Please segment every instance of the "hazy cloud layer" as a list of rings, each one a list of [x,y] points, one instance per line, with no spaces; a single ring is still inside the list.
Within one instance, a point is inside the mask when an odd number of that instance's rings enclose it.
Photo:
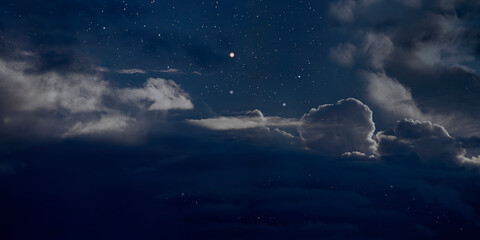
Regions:
[[[474,239],[479,233],[479,171],[454,168],[429,168],[371,160],[333,158],[311,153],[280,149],[260,148],[235,141],[219,141],[191,134],[187,137],[163,137],[141,146],[128,147],[94,142],[45,143],[40,147],[25,147],[18,150],[12,146],[10,151],[0,151],[0,158],[5,159],[14,156],[17,163],[22,161],[26,168],[8,162],[0,163],[0,188],[2,199],[0,221],[6,229],[1,235],[29,239],[38,236],[56,236],[66,239],[78,237],[86,238],[93,233],[121,239],[160,236],[164,239],[299,239],[384,239],[405,240],[415,235],[414,239]],[[437,128],[424,126],[428,136],[447,137]],[[88,227],[78,226],[78,217],[89,222]],[[404,138],[414,138],[417,134],[407,134],[402,129]],[[20,231],[26,227],[31,231]]]

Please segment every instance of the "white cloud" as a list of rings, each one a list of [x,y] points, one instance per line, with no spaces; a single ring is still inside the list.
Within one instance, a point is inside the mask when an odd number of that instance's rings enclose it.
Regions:
[[[235,130],[255,128],[264,127],[290,127],[298,125],[298,120],[294,119],[288,119],[277,117],[265,117],[260,110],[253,110],[255,111],[250,111],[245,114],[241,116],[225,117],[224,116],[212,118],[204,119],[190,119],[186,121],[189,123],[206,128],[214,130]]]
[[[126,74],[146,74],[147,72],[147,71],[140,69],[121,69],[116,71],[117,73]]]
[[[177,84],[173,81],[159,78],[149,78],[142,88],[127,88],[119,90],[119,96],[122,100],[134,102],[139,106],[143,105],[146,100],[149,110],[162,110],[181,109],[186,110],[195,108],[190,99],[189,95]]]
[[[0,177],[5,176],[10,176],[15,174],[15,170],[13,166],[7,163],[1,162],[0,163]]]
[[[298,132],[309,148],[327,154],[335,155],[339,156],[346,152],[362,152],[368,154],[372,153],[375,147],[375,142],[372,138],[375,128],[372,118],[372,112],[368,107],[358,100],[351,98],[339,101],[335,104],[330,104],[322,105],[306,114],[301,119],[301,123],[298,128]]]

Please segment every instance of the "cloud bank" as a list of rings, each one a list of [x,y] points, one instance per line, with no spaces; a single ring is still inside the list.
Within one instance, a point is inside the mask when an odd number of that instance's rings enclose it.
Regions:
[[[479,116],[476,106],[480,99],[478,94],[480,77],[470,66],[478,66],[478,37],[479,31],[477,25],[479,17],[478,12],[480,5],[479,1],[404,1],[364,0],[350,1],[340,0],[330,4],[330,14],[333,20],[337,22],[339,31],[346,35],[346,42],[331,48],[329,57],[340,66],[353,68],[359,73],[359,80],[365,82],[365,95],[372,107],[381,111],[390,126],[398,119],[404,117],[429,121],[441,124],[454,134],[466,137],[480,136],[480,126],[476,120]]]
[[[480,166],[479,157],[467,157],[467,152],[460,141],[451,136],[443,126],[422,120],[405,119],[398,121],[392,130],[380,131],[375,134],[375,124],[373,120],[373,114],[369,107],[356,99],[351,98],[342,100],[334,104],[326,104],[312,109],[298,120],[292,119],[285,119],[278,117],[265,117],[260,110],[248,111],[245,115],[230,117],[221,117],[202,119],[189,119],[186,123],[213,130],[230,132],[236,137],[251,139],[267,139],[276,138],[275,145],[294,145],[305,148],[318,153],[337,157],[356,158],[383,159],[388,161],[392,158],[394,163],[401,164],[436,167],[475,167]],[[397,97],[393,96],[392,101],[409,97],[408,91]],[[392,79],[393,85],[384,87],[398,87]],[[276,127],[273,135],[269,127]],[[297,132],[292,134],[292,127],[296,128]],[[406,101],[405,109],[410,109]],[[290,132],[283,131],[282,128],[287,128]]]
[[[37,128],[49,135],[65,137],[70,137],[78,135],[89,135],[106,132],[123,131],[136,122],[136,118],[142,116],[145,111],[189,110],[195,108],[189,96],[175,81],[158,78],[148,78],[143,87],[135,88],[119,88],[104,79],[94,71],[73,72],[69,71],[60,72],[56,70],[40,71],[30,71],[34,66],[29,59],[11,60],[0,60],[0,93],[1,97],[0,114],[3,120],[3,130],[7,131],[16,127]],[[29,123],[27,119],[35,119],[35,124]],[[36,56],[32,52],[28,57]]]

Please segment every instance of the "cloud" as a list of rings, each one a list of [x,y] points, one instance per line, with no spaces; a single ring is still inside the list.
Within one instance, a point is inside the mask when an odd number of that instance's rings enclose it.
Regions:
[[[73,73],[66,75],[61,75],[55,72],[48,72],[36,74],[29,74],[24,72],[29,68],[29,64],[25,62],[6,62],[0,59],[0,89],[4,97],[10,98],[14,109],[22,111],[49,110],[65,110],[72,113],[88,112],[106,110],[102,103],[102,97],[109,93],[109,84],[101,79],[98,76],[78,73]]]
[[[468,29],[458,17],[457,15],[447,14],[434,14],[430,13],[423,16],[414,30],[420,33],[412,38],[411,42],[413,47],[412,49],[405,48],[404,51],[411,51],[411,58],[415,60],[409,62],[411,68],[434,67],[448,67],[460,64],[474,60],[474,55],[463,36],[468,34]]]
[[[145,83],[143,88],[126,88],[118,90],[120,99],[133,102],[140,106],[145,102],[147,102],[147,110],[162,110],[181,109],[186,110],[193,109],[194,106],[190,99],[189,95],[177,84],[173,81],[159,78],[149,78]]]
[[[375,142],[372,138],[376,126],[372,120],[372,112],[369,107],[358,100],[350,98],[348,99],[339,101],[335,104],[330,104],[322,105],[315,109],[311,109],[309,113],[305,114],[301,119],[301,123],[298,128],[298,132],[309,148],[327,154],[331,154],[339,156],[344,153],[357,151],[369,154],[373,152],[375,146]]]
[[[178,84],[171,80],[148,78],[143,87],[139,88],[120,88],[114,87],[100,76],[97,71],[89,72],[71,72],[67,71],[57,72],[53,70],[43,71],[30,71],[32,64],[28,61],[16,60],[7,61],[0,58],[0,115],[3,121],[2,126],[8,129],[14,126],[24,125],[25,129],[42,128],[45,134],[57,137],[71,137],[79,135],[100,134],[115,131],[123,131],[135,124],[137,117],[143,115],[142,111],[167,111],[175,109],[186,110],[195,108],[189,96]]]
[[[236,239],[239,235],[243,239],[407,239],[412,236],[418,239],[442,238],[470,239],[478,234],[478,215],[480,195],[477,190],[480,177],[478,172],[466,169],[422,168],[372,161],[343,160],[309,152],[254,147],[233,141],[218,141],[206,143],[201,135],[198,143],[190,133],[188,137],[163,137],[138,146],[127,147],[108,143],[67,141],[43,142],[41,147],[35,146],[18,148],[2,145],[7,151],[0,151],[0,158],[14,158],[25,162],[26,168],[17,168],[14,176],[1,176],[8,182],[1,185],[3,211],[0,219],[21,238],[28,239],[34,236],[49,236],[51,232],[63,226],[60,236],[67,239],[78,230],[77,226],[63,223],[78,221],[78,216],[85,216],[93,226],[79,233],[86,236],[92,233],[113,234],[120,239],[126,236],[160,236],[164,239]],[[29,221],[33,216],[18,213],[19,207],[34,213],[34,217],[46,221]],[[96,211],[94,215],[84,209],[111,207],[112,211]],[[126,232],[110,231],[120,224],[130,226]],[[125,201],[97,201],[125,195]],[[133,210],[123,207],[126,202],[137,207]],[[26,224],[35,231],[20,231]],[[164,226],[159,232],[158,225]]]
[[[366,91],[368,100],[385,113],[387,113],[390,119],[409,118],[418,120],[429,121],[439,124],[445,127],[451,132],[459,136],[470,137],[480,135],[480,126],[476,120],[472,116],[470,110],[466,113],[456,109],[449,110],[448,114],[441,112],[442,109],[426,109],[430,111],[422,111],[412,95],[411,90],[407,88],[396,79],[386,75],[386,72],[361,72],[360,75],[367,84]]]
[[[361,75],[367,83],[367,92],[369,100],[380,108],[397,117],[395,118],[402,118],[406,117],[411,118],[420,119],[424,118],[423,114],[414,101],[410,90],[405,87],[395,79],[387,76],[385,72],[362,72]]]
[[[304,148],[306,147],[319,153],[334,156],[354,159],[397,158],[402,159],[402,164],[417,164],[427,166],[455,167],[464,166],[480,166],[480,157],[473,156],[467,157],[467,152],[460,141],[451,136],[443,126],[424,120],[412,120],[406,119],[397,122],[394,130],[381,131],[374,135],[375,127],[373,120],[373,114],[369,107],[356,99],[350,98],[331,104],[326,104],[312,109],[300,119],[265,116],[258,110],[251,111],[235,116],[223,116],[201,119],[187,119],[186,123],[204,128],[224,132],[230,138],[247,140],[262,145],[271,145],[287,147]],[[386,94],[385,99],[390,99],[392,102],[384,102],[385,107],[393,113],[409,115],[417,115],[422,118],[428,119],[428,115],[422,113],[410,102],[410,92],[393,79],[387,80],[383,79],[373,83],[377,93]],[[378,101],[384,100],[381,96]],[[382,75],[374,77],[387,77]],[[464,122],[460,121],[460,125]]]
[[[287,147],[299,146],[302,144],[300,139],[288,131],[295,131],[295,129],[300,123],[298,119],[288,118],[283,118],[275,116],[264,116],[262,112],[256,109],[256,110],[246,112],[240,115],[234,116],[223,116],[201,119],[187,119],[186,122],[193,125],[212,130],[221,131],[225,132],[226,135],[234,138],[245,139],[249,141],[254,142],[260,145],[270,145]]]
[[[383,34],[367,33],[364,38],[364,41],[362,45],[361,50],[369,65],[369,67],[376,69],[383,69],[385,63],[393,53],[395,48],[393,43],[390,38]]]
[[[168,68],[164,70],[146,70],[137,68],[125,69],[118,69],[116,70],[98,66],[95,69],[100,72],[109,72],[123,74],[138,74],[157,73],[179,74],[181,74],[186,73],[176,68]],[[192,74],[197,74],[198,76],[199,72],[192,72]]]
[[[392,157],[406,161],[407,164],[420,164],[430,166],[455,167],[464,164],[480,164],[476,158],[465,158],[466,151],[456,139],[451,136],[444,127],[427,121],[421,121],[408,119],[404,119],[397,122],[395,128],[391,131],[377,133],[376,138],[378,141],[377,154],[383,157]]]
[[[366,82],[365,92],[368,98],[368,103],[379,110],[381,126],[394,124],[398,117],[404,117],[434,122],[446,127],[455,136],[471,137],[480,135],[480,124],[475,119],[480,118],[480,112],[476,111],[479,97],[477,93],[479,89],[478,81],[480,77],[471,67],[477,65],[475,56],[478,45],[478,30],[473,23],[479,19],[475,12],[480,6],[477,1],[357,1],[353,4],[346,1],[339,1],[331,6],[346,10],[347,16],[355,16],[355,21],[342,21],[341,31],[348,36],[345,41],[353,46],[340,45],[331,50],[331,60],[342,66],[355,66],[360,73],[360,78]],[[335,20],[340,21],[338,16],[332,16]]]
[[[297,139],[293,134],[280,129],[285,128],[296,128],[301,138],[290,143],[297,146],[306,145],[311,149],[326,154],[330,154],[338,156],[350,151],[350,155],[359,155],[353,152],[361,152],[364,154],[372,154],[375,147],[375,142],[372,138],[375,128],[372,118],[372,113],[368,106],[353,98],[348,99],[339,101],[335,104],[330,104],[322,105],[306,114],[300,119],[283,118],[274,116],[270,117],[264,116],[262,112],[258,110],[251,111],[239,116],[222,116],[204,119],[188,119],[187,122],[194,125],[213,130],[228,131],[233,131],[239,136],[249,136],[250,138],[272,136],[272,133],[278,137],[280,136],[292,139]],[[273,132],[269,129],[271,127],[275,128]],[[252,131],[252,129],[258,129],[258,131]]]
[[[13,166],[12,165],[5,162],[0,162],[0,177],[5,176],[10,176],[15,174],[15,170]]]
[[[262,127],[294,127],[298,125],[298,120],[294,119],[288,119],[272,116],[274,117],[265,117],[261,111],[256,109],[257,110],[250,111],[245,114],[240,116],[226,117],[223,116],[219,117],[203,119],[188,119],[187,122],[199,126],[214,130],[234,130],[255,128]]]
[[[168,73],[175,74],[179,74],[184,73],[178,69],[174,68],[169,68],[165,70],[156,70],[153,72]],[[196,74],[195,72],[194,74]]]
[[[330,5],[330,15],[338,21],[348,23],[353,22],[354,18],[354,9],[356,5],[356,1],[354,0],[339,0],[339,1]]]
[[[140,69],[122,69],[114,71],[121,74],[146,74],[147,72],[147,71]]]
[[[352,67],[354,64],[354,56],[357,49],[353,44],[349,43],[341,44],[340,42],[336,48],[332,48],[330,51],[330,59],[331,59],[338,64],[347,67]]]
[[[80,135],[87,135],[103,133],[108,132],[114,132],[124,130],[128,126],[130,122],[135,121],[128,117],[121,115],[115,115],[102,115],[99,120],[92,120],[88,122],[78,122],[72,126],[69,130],[62,135],[64,137],[70,137]]]

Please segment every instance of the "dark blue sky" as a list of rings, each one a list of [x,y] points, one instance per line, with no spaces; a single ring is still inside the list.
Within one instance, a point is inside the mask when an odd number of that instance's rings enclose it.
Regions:
[[[78,1],[5,0],[0,5],[0,210],[0,239],[411,239],[476,239],[480,234],[480,133],[480,109],[480,2],[473,0],[438,0],[226,1]]]

